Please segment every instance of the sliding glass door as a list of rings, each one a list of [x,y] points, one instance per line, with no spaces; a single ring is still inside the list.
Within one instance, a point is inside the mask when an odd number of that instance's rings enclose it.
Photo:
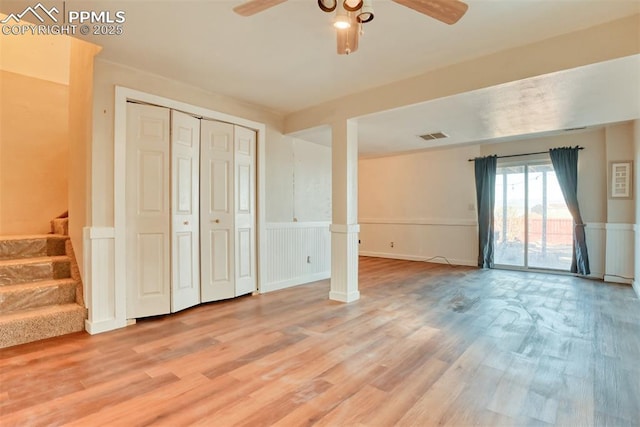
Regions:
[[[530,268],[540,269],[570,270],[573,236],[573,221],[565,203],[551,163],[537,163],[505,166],[498,166],[496,179],[495,232],[494,236],[495,254],[495,265],[500,266],[525,269]]]

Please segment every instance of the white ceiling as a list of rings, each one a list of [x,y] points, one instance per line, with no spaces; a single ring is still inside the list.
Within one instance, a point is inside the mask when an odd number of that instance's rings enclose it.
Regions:
[[[66,9],[126,11],[124,34],[120,36],[88,36],[89,40],[103,46],[100,57],[263,106],[284,114],[466,60],[571,32],[640,12],[640,0],[466,0],[470,10],[456,25],[448,26],[388,0],[374,0],[375,19],[366,26],[359,50],[348,56],[337,56],[331,15],[319,11],[316,0],[291,0],[251,17],[241,17],[231,10],[244,0],[66,0]],[[574,127],[617,118],[609,109],[593,101],[612,88],[589,81],[589,86],[542,78],[432,101],[420,106],[391,111],[364,118],[360,122],[362,153],[376,153],[417,149],[415,134],[441,130],[452,135],[449,144],[535,132],[552,127]],[[24,9],[25,1],[3,0],[0,9],[4,14]],[[610,74],[593,69],[579,75],[579,79],[610,78]],[[303,137],[320,142],[326,138],[326,130],[312,130]],[[512,111],[505,107],[504,98],[518,107]],[[607,105],[616,108],[618,104],[612,99]],[[607,71],[615,74],[618,65]],[[62,3],[57,0],[43,3]]]

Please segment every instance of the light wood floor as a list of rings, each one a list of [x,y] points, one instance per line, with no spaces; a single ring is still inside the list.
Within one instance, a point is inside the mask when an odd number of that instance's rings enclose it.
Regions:
[[[474,269],[416,262],[361,258],[361,300],[350,305],[328,301],[328,280],[268,294],[201,306],[175,315],[144,321],[126,329],[95,336],[81,334],[0,350],[0,426],[62,425],[115,426],[153,425],[260,426],[348,426],[511,425],[628,426],[640,424],[640,303],[630,287],[555,275]]]

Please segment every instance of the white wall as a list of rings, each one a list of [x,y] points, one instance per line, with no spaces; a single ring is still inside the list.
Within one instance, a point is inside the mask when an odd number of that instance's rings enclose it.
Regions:
[[[331,221],[331,148],[293,137],[283,137],[276,140],[268,142],[267,149],[266,184],[268,197],[267,202],[267,222],[304,222]]]
[[[266,281],[261,288],[262,293],[330,277],[330,243],[329,226],[331,219],[331,148],[295,138],[283,137],[274,143],[270,142],[267,147],[266,185],[267,191],[267,216],[266,235],[268,251],[264,263]]]
[[[633,204],[628,201],[607,200],[608,160],[628,159],[633,157],[633,126],[628,123],[591,130],[491,144],[483,144],[370,159],[359,159],[359,173],[360,253],[364,255],[421,260],[442,255],[455,264],[477,265],[477,221],[475,207],[475,181],[473,164],[466,159],[493,154],[504,155],[543,151],[556,147],[581,145],[585,148],[579,156],[578,197],[587,232],[592,276],[601,278],[609,274],[612,281],[617,281],[614,275],[625,276],[633,266],[633,240],[628,238],[634,216]],[[434,261],[443,262],[440,257]]]

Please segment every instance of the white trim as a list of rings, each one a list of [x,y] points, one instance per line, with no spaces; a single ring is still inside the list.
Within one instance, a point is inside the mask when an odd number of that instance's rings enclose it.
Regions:
[[[638,282],[634,280],[633,282],[632,280],[632,286],[638,298],[640,299],[640,284],[638,284]]]
[[[311,222],[276,222],[278,223],[273,222],[265,224],[265,229],[269,230],[278,229],[304,228],[319,227],[323,227],[330,228],[331,223],[327,221],[315,221]]]
[[[606,223],[606,230],[624,230],[633,231],[634,224],[620,223]]]
[[[598,229],[605,230],[606,228],[606,223],[600,223],[592,222],[594,223],[588,222],[584,224],[586,225],[585,226],[592,229]]]
[[[358,233],[360,230],[360,225],[358,224],[331,224],[330,227],[330,231],[333,233],[347,234],[354,233]]]
[[[360,292],[358,291],[347,293],[335,291],[330,291],[329,296],[330,300],[346,303],[349,303],[360,299]]]
[[[265,160],[266,124],[253,121],[167,98],[116,85],[115,90],[114,113],[114,235],[115,252],[114,256],[115,286],[115,302],[118,322],[126,324],[126,240],[125,230],[126,222],[125,189],[126,151],[126,106],[127,100],[143,102],[189,113],[215,120],[227,122],[252,129],[257,132],[257,149],[258,153],[257,166],[257,204],[256,233],[258,249],[257,260],[258,280],[257,287],[259,293],[264,280],[264,270],[261,266],[266,250],[265,217]]]
[[[264,284],[261,290],[263,293],[275,291],[295,286],[309,283],[317,281],[329,279],[330,277],[330,272],[323,272],[301,276],[277,282],[269,283]]]
[[[628,278],[624,278],[612,275],[609,275],[605,274],[603,280],[606,282],[613,283],[628,284],[632,285],[633,283],[633,279]]]
[[[113,239],[115,236],[115,227],[85,227],[88,229],[87,238],[92,240],[97,239]]]
[[[407,225],[422,225],[445,226],[460,226],[477,227],[477,220],[473,219],[458,219],[454,218],[450,219],[444,218],[380,218],[362,218],[358,220],[360,224],[384,224]]]
[[[113,319],[93,322],[87,319],[85,322],[85,328],[86,332],[92,335],[110,331],[128,326],[128,323],[123,324],[119,320]]]
[[[369,251],[360,251],[359,255],[362,256],[382,258],[395,259],[413,261],[418,261],[436,263],[447,264],[447,261],[443,257],[439,256],[430,257],[428,256],[420,256],[400,254]],[[466,260],[450,258],[447,258],[450,263],[454,265],[477,267],[477,260]]]
[[[110,289],[118,289],[115,281],[115,260],[114,256],[115,246],[115,229],[111,227],[83,227],[83,246],[85,269],[84,281],[85,291],[85,304],[88,310],[88,317],[85,321],[85,329],[89,334],[94,334],[120,328],[126,326],[126,320],[124,316],[127,307],[117,307],[115,293],[112,302]],[[114,271],[113,276],[108,273]],[[113,258],[114,264],[110,264]]]

